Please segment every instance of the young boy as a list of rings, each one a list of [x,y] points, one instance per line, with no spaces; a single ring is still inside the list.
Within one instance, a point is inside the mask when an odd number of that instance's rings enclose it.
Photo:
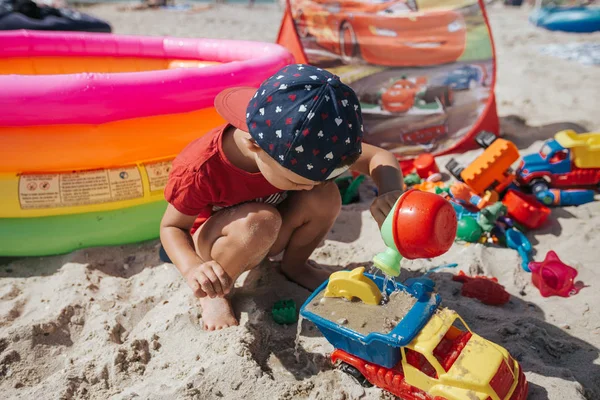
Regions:
[[[287,66],[267,80],[258,88],[236,88],[224,90],[215,100],[216,110],[229,122],[188,145],[174,161],[165,193],[169,205],[161,222],[161,240],[165,250],[201,302],[204,329],[213,330],[238,324],[227,296],[240,273],[256,266],[266,257],[283,253],[281,270],[288,278],[312,290],[329,277],[327,272],[307,262],[311,254],[331,228],[341,208],[340,194],[332,179],[350,168],[372,177],[380,191],[371,208],[372,216],[381,224],[402,192],[403,181],[398,162],[390,152],[362,143],[362,118],[358,100],[354,92],[334,75],[322,69],[300,64]]]

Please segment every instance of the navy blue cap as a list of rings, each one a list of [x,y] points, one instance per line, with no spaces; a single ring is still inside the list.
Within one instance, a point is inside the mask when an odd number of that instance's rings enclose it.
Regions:
[[[352,89],[340,81],[339,77],[323,69],[303,64],[293,64],[285,67],[262,83],[248,104],[245,122],[249,132],[259,146],[282,166],[301,176],[314,181],[322,181],[333,178],[349,168],[339,166],[345,159],[360,153],[363,133],[361,108],[357,97]]]

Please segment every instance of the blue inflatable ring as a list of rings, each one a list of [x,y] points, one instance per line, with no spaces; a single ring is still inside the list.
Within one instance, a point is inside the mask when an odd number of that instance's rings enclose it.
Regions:
[[[533,11],[529,18],[530,22],[537,26],[550,30],[557,31],[562,31],[578,33],[587,33],[600,31],[600,7],[571,7],[567,8],[561,7],[553,7],[549,8],[540,8]]]

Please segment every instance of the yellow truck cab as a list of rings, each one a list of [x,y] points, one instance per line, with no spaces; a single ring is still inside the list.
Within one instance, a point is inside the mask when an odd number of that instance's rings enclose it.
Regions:
[[[442,309],[433,315],[429,322],[413,340],[409,345],[401,349],[404,375],[407,383],[422,390],[434,398],[442,398],[448,400],[504,400],[525,398],[522,390],[526,390],[526,382],[518,364],[512,358],[506,349],[487,340],[469,330],[466,324],[454,310]],[[455,326],[458,320],[465,328],[465,332]]]

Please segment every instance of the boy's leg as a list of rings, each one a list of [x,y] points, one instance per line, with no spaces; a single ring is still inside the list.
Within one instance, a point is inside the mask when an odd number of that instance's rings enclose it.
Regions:
[[[278,236],[282,221],[278,210],[272,206],[259,203],[247,203],[232,208],[220,211],[209,218],[195,233],[193,237],[197,252],[204,261],[214,260],[219,263],[228,274],[233,282],[246,270],[254,267],[262,261],[273,245]],[[238,323],[232,311],[229,299],[221,297],[212,298],[205,297],[200,299],[204,328],[208,330],[221,329]]]
[[[341,197],[337,185],[333,182],[327,182],[309,191],[290,192],[288,198],[280,205],[279,210],[283,221],[279,235],[268,255],[274,256],[284,251],[282,262],[282,271],[288,278],[309,289],[314,289],[329,277],[329,272],[315,267],[307,263],[309,257],[332,227],[341,209]]]

